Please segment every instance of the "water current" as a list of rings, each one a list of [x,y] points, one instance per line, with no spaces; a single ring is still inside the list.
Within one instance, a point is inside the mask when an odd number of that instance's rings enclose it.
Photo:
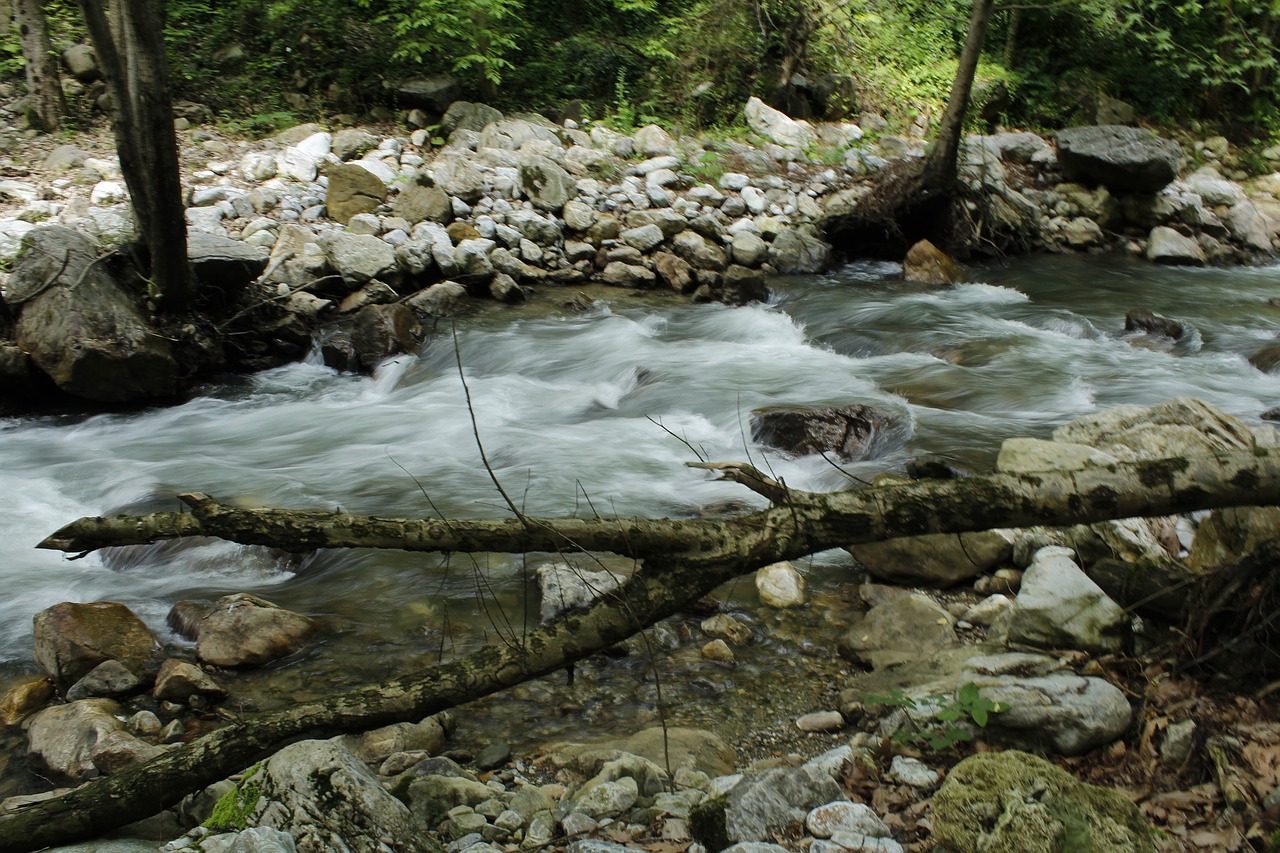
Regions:
[[[1250,421],[1280,402],[1280,376],[1262,373],[1246,360],[1280,332],[1280,268],[1165,269],[1114,258],[1044,257],[975,268],[972,283],[940,291],[902,283],[895,264],[856,262],[828,275],[776,280],[770,304],[735,308],[604,289],[587,291],[594,308],[576,313],[558,304],[568,294],[548,291],[521,309],[492,306],[458,322],[456,337],[479,431],[495,472],[527,513],[541,515],[691,516],[710,506],[757,506],[760,498],[682,465],[698,452],[713,460],[764,460],[793,487],[824,491],[848,486],[848,475],[818,457],[791,459],[752,444],[749,411],[765,405],[867,403],[898,416],[898,426],[877,438],[872,459],[844,467],[864,479],[925,454],[974,471],[990,465],[1004,437],[1039,435],[1074,417],[1119,404],[1152,405],[1178,395],[1194,396]],[[372,378],[336,373],[314,360],[210,386],[184,404],[123,414],[0,420],[0,677],[32,671],[31,620],[37,611],[63,600],[115,600],[129,605],[168,642],[182,644],[164,627],[172,602],[246,591],[322,619],[323,640],[273,673],[241,676],[233,692],[245,708],[268,707],[471,650],[505,626],[527,625],[525,578],[547,555],[457,557],[326,551],[291,564],[260,550],[213,542],[121,549],[75,561],[33,547],[41,538],[77,516],[178,508],[175,493],[199,490],[234,503],[408,516],[502,517],[506,511],[480,464],[450,330],[441,326],[421,354],[385,363]],[[829,662],[852,569],[847,554],[833,552],[803,563],[816,604],[788,615],[761,611],[749,580],[732,584],[720,597],[756,630],[758,642],[728,671],[700,660],[693,619],[656,633],[666,696],[682,720],[704,722],[794,694]],[[657,689],[635,655],[587,669],[597,693],[550,679],[522,688],[466,717],[476,737],[529,738],[603,728],[633,729],[653,718]],[[1175,344],[1122,333],[1124,313],[1139,306],[1184,322],[1189,332]]]

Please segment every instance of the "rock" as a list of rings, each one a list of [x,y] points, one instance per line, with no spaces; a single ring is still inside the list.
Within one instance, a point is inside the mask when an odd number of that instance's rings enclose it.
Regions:
[[[52,171],[63,171],[78,168],[92,155],[75,145],[65,144],[53,149],[45,158],[42,166],[46,169]]]
[[[854,404],[840,407],[782,407],[755,409],[751,413],[752,440],[786,453],[798,455],[831,453],[839,461],[853,461],[867,458],[871,455],[877,436],[896,422],[892,416],[866,405]]]
[[[447,714],[437,714],[415,723],[395,723],[355,735],[343,735],[333,739],[340,745],[365,764],[379,763],[393,754],[408,752],[421,752],[424,756],[441,752],[454,725]]]
[[[1206,207],[1230,206],[1246,199],[1244,191],[1239,185],[1222,177],[1213,165],[1206,165],[1186,177],[1183,182],[1190,190],[1199,196]]]
[[[965,274],[951,258],[927,240],[921,240],[911,247],[903,263],[903,278],[907,281],[924,283],[934,285],[951,285],[967,281]]]
[[[701,654],[704,659],[729,666],[736,666],[736,658],[728,644],[723,639],[717,639],[704,644],[701,650]]]
[[[489,125],[502,120],[504,116],[499,110],[485,104],[463,101],[454,101],[446,110],[440,124],[441,133],[448,137],[458,130],[479,132]]]
[[[282,830],[293,836],[301,853],[342,850],[354,853],[380,853],[386,849],[380,839],[393,837],[405,852],[426,851],[420,831],[407,807],[381,787],[376,777],[351,753],[331,741],[310,740],[290,745],[269,758],[256,773],[247,774],[232,794],[247,804],[243,811],[245,824]]]
[[[844,728],[846,719],[837,711],[821,711],[806,714],[796,719],[795,724],[799,730],[807,732],[816,732],[837,731]]]
[[[325,170],[328,180],[325,203],[330,220],[346,225],[356,215],[371,212],[384,202],[387,192],[386,186],[380,178],[360,166],[351,164],[329,164]]]
[[[440,317],[453,316],[465,309],[467,302],[467,290],[462,284],[451,281],[441,281],[415,294],[404,303],[419,315],[425,317]]]
[[[1035,756],[1013,750],[972,756],[954,766],[933,801],[933,839],[958,851],[989,851],[993,853],[1051,853],[1084,845],[1091,849],[1120,853],[1155,853],[1154,834],[1133,802],[1116,790],[1083,784],[1063,770]]]
[[[1116,651],[1121,645],[1120,633],[1127,622],[1123,609],[1109,598],[1075,563],[1073,551],[1058,546],[1039,549],[1023,577],[1020,591],[1010,611],[1008,627],[1010,641],[1045,647],[1063,647],[1097,651]]]
[[[973,682],[984,699],[1001,704],[1003,710],[989,718],[985,733],[993,740],[1018,747],[1052,751],[1064,755],[1078,755],[1113,741],[1124,733],[1132,718],[1132,710],[1123,692],[1103,679],[1056,671],[1058,664],[1055,659],[1033,654],[1009,653],[970,658],[956,682],[960,686]]]
[[[1008,561],[1012,554],[1012,533],[1006,530],[992,530],[973,533],[928,535],[902,538],[850,546],[847,550],[876,578],[897,583],[945,587],[990,571]]]
[[[982,601],[966,610],[960,618],[963,621],[981,627],[990,627],[999,616],[1010,608],[1013,601],[1004,594],[995,593],[982,600]]]
[[[1273,229],[1269,224],[1266,217],[1252,201],[1242,200],[1232,205],[1227,211],[1226,224],[1234,239],[1251,249],[1268,254],[1272,253],[1274,249],[1272,234]]]
[[[66,698],[71,701],[93,697],[107,697],[118,696],[133,692],[141,685],[141,679],[122,663],[116,660],[110,659],[101,663],[70,687],[66,693]]]
[[[659,252],[654,255],[655,266],[662,279],[674,290],[680,293],[690,292],[695,285],[692,267],[682,258],[667,252]]]
[[[362,285],[396,269],[396,257],[394,248],[375,236],[363,234],[353,234],[336,230],[323,233],[318,241],[331,268],[350,285]]]
[[[602,596],[618,588],[624,577],[605,570],[596,571],[584,569],[566,562],[555,562],[539,566],[536,573],[542,597],[540,614],[543,622],[547,621],[570,609],[584,607]]]
[[[754,302],[768,302],[769,293],[763,271],[752,269],[733,263],[725,270],[720,287],[719,297],[722,302],[731,305],[744,305]]]
[[[919,789],[929,789],[937,785],[941,778],[940,774],[917,759],[897,754],[892,760],[889,772],[891,776],[901,783]]]
[[[573,810],[597,819],[608,817],[618,817],[635,805],[638,797],[638,787],[635,778],[624,777],[614,781],[601,783],[594,786],[572,804]]]
[[[219,598],[200,622],[196,648],[197,657],[203,662],[216,666],[232,667],[260,665],[298,651],[316,629],[316,623],[308,617],[285,610],[269,602],[248,594],[236,594]]]
[[[56,693],[54,685],[48,678],[41,676],[31,676],[11,681],[0,695],[0,726],[9,726],[17,724],[30,715],[44,708],[54,697]]]
[[[700,625],[701,630],[710,636],[723,638],[736,645],[745,645],[750,643],[753,638],[751,630],[744,624],[728,614],[717,614],[703,621]]]
[[[745,776],[727,794],[723,813],[725,837],[731,841],[762,841],[803,822],[814,808],[847,798],[834,780],[823,772],[807,766],[792,768],[780,768]]]
[[[1105,241],[1105,236],[1100,226],[1094,220],[1084,217],[1074,217],[1063,224],[1061,234],[1067,245],[1076,249],[1082,249],[1102,245]]]
[[[601,279],[604,283],[615,286],[632,288],[649,289],[656,285],[656,277],[652,271],[642,266],[615,261],[608,264],[601,274]]]
[[[832,263],[831,245],[795,229],[786,228],[777,235],[770,246],[769,255],[769,262],[777,272],[787,274],[808,274],[822,272],[829,268]]]
[[[1206,263],[1206,256],[1204,251],[1194,239],[1184,236],[1169,226],[1156,226],[1149,234],[1146,255],[1147,259],[1154,263],[1173,265],[1188,265],[1201,266]]]
[[[96,54],[91,46],[86,44],[75,44],[62,51],[61,56],[62,61],[68,72],[78,81],[82,83],[91,83],[101,78],[101,72],[97,62]]]
[[[148,672],[157,662],[161,649],[157,638],[133,612],[123,605],[111,602],[97,602],[86,604],[64,602],[39,612],[34,618],[35,658],[60,691],[64,691],[105,661],[115,660],[125,664],[137,674]]]
[[[1275,535],[1280,526],[1280,507],[1242,507],[1213,510],[1197,527],[1185,562],[1188,568],[1197,573],[1232,564],[1252,552]]]
[[[199,231],[190,231],[188,235],[188,257],[191,262],[199,286],[202,299],[209,298],[211,289],[215,288],[230,296],[240,293],[246,285],[258,278],[267,266],[269,253],[265,248],[248,245],[244,242]]]
[[[126,732],[124,723],[118,717],[122,709],[115,701],[102,698],[90,698],[46,709],[31,717],[27,730],[29,755],[39,766],[59,779],[78,783],[121,769],[131,763],[147,759],[161,752],[159,748],[146,744]]]
[[[279,166],[277,157],[273,153],[259,151],[247,153],[240,161],[239,168],[242,176],[248,181],[258,183],[268,181],[276,177],[278,173]]]
[[[806,603],[805,582],[803,577],[790,562],[785,561],[761,568],[756,573],[755,578],[756,588],[762,604],[770,607],[785,608],[801,606]]]
[[[450,198],[445,191],[435,186],[430,187],[415,183],[405,187],[397,197],[392,208],[394,215],[401,217],[413,224],[427,220],[447,224],[453,221],[454,215]]]
[[[634,135],[636,153],[646,157],[668,156],[674,154],[676,149],[675,142],[665,130],[657,125],[651,124],[643,127],[636,131]]]
[[[1124,328],[1125,332],[1139,332],[1144,334],[1164,336],[1176,340],[1182,337],[1184,329],[1181,323],[1154,313],[1147,309],[1132,309],[1126,313]]]
[[[1063,129],[1057,135],[1058,159],[1063,172],[1069,179],[1094,185],[1103,184],[1114,192],[1158,192],[1176,178],[1181,151],[1177,143],[1155,136],[1146,130],[1118,125],[1098,125]]]
[[[597,214],[594,208],[581,201],[571,200],[564,205],[561,214],[567,227],[576,231],[586,231],[596,222]]]
[[[1003,442],[997,460],[996,467],[999,472],[1015,474],[1054,471],[1076,471],[1093,465],[1102,466],[1113,464],[1119,461],[1116,457],[1088,445],[1062,441],[1047,441],[1029,438],[1010,438]]]
[[[855,614],[850,621],[850,626],[840,644],[842,654],[878,669],[916,659],[958,644],[954,628],[955,618],[924,594],[911,593],[892,598],[871,608],[866,614]]]
[[[493,277],[495,270],[490,256],[496,245],[494,241],[481,238],[469,238],[459,241],[454,250],[454,256],[458,269],[458,274],[477,284],[483,284],[487,286],[487,282]]]
[[[164,661],[157,676],[152,695],[159,700],[184,704],[193,696],[205,696],[217,700],[224,699],[228,692],[207,673],[188,662],[171,658]]]
[[[393,355],[404,354],[416,354],[424,339],[425,331],[413,310],[405,304],[392,303],[366,306],[356,314],[351,335],[351,340],[359,363],[365,371],[371,371],[383,360]]]
[[[517,304],[525,301],[526,297],[525,291],[518,285],[514,278],[504,273],[497,273],[490,284],[490,295],[497,301],[506,304]]]
[[[663,232],[657,225],[650,224],[639,227],[627,229],[621,232],[620,239],[626,244],[644,252],[648,252],[663,242],[665,238]]]
[[[1193,750],[1198,726],[1194,720],[1187,719],[1174,723],[1167,728],[1160,749],[1160,757],[1163,762],[1174,767],[1184,767],[1190,758]]]
[[[839,832],[851,832],[875,838],[890,838],[891,834],[889,829],[872,808],[862,803],[855,803],[844,800],[838,800],[812,809],[805,818],[805,829],[816,838],[831,838]]]
[[[179,388],[179,368],[166,339],[154,330],[140,308],[136,295],[117,282],[98,260],[98,250],[86,236],[60,225],[33,229],[22,238],[22,252],[7,283],[4,299],[11,308],[20,309],[13,336],[33,362],[63,390],[71,395],[100,402],[123,402],[163,398],[171,395]]]
[[[577,196],[577,185],[575,180],[559,166],[552,161],[544,157],[534,155],[521,157],[519,169],[519,185],[522,191],[537,208],[554,213],[559,212],[567,202]]]
[[[430,175],[436,186],[452,197],[458,198],[466,202],[474,202],[484,194],[486,186],[486,177],[473,163],[460,153],[445,151],[430,166]]]
[[[755,97],[750,97],[745,108],[745,116],[748,126],[756,133],[768,140],[784,147],[804,149],[815,145],[818,141],[817,134],[808,122],[794,120],[783,113],[768,106]]]
[[[761,265],[768,258],[768,244],[758,235],[743,231],[736,234],[733,238],[731,246],[731,252],[733,261],[744,266],[753,268]]]
[[[429,110],[437,114],[443,114],[455,100],[459,90],[458,81],[450,75],[443,73],[438,73],[404,79],[387,85],[392,95],[402,104],[407,107],[417,107]]]
[[[677,776],[682,769],[695,770],[713,777],[723,776],[733,772],[736,756],[736,751],[712,732],[689,727],[669,726],[665,730],[661,727],[650,728],[625,738],[582,744],[557,744],[549,748],[553,758],[561,767],[573,761],[584,767],[583,773],[593,776],[600,765],[622,754],[629,754],[639,756],[658,766],[669,767]]]

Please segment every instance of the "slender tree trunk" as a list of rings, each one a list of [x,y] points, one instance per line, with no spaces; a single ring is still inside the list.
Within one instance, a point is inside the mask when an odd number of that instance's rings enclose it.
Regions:
[[[971,14],[969,30],[964,44],[948,102],[941,121],[938,134],[925,165],[923,184],[927,192],[948,193],[955,181],[957,170],[957,160],[964,120],[995,0],[975,0]]]
[[[164,310],[180,311],[191,305],[194,294],[194,281],[188,260],[186,223],[163,37],[164,5],[160,0],[111,0],[109,11],[100,0],[78,0],[113,102],[113,128],[122,169],[143,240],[150,253],[151,283]]]
[[[525,636],[509,635],[460,660],[284,710],[248,717],[118,774],[92,781],[66,794],[0,816],[0,849],[16,853],[87,838],[152,814],[300,738],[326,736],[421,718],[550,672],[617,643],[681,609],[724,582],[769,564],[837,546],[904,536],[1038,524],[1068,524],[1225,506],[1280,504],[1280,449],[1257,448],[1200,456],[1115,464],[1069,472],[990,476],[872,487],[860,491],[823,494],[794,491],[746,464],[700,464],[767,497],[771,508],[728,520],[515,519],[494,521],[393,519],[277,509],[245,510],[219,504],[201,493],[181,496],[194,512],[79,519],[50,536],[40,547],[79,551],[196,535],[291,548],[364,547],[453,552],[607,550],[641,559],[643,564],[624,585],[583,610],[572,610]]]
[[[47,133],[58,129],[65,105],[57,59],[53,51],[46,18],[40,0],[14,0],[13,9],[15,24],[19,34],[24,58],[29,101],[27,111],[27,116],[32,128]]]

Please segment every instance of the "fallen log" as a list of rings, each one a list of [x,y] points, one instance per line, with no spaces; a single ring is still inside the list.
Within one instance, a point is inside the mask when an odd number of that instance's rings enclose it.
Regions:
[[[297,550],[339,547],[471,552],[606,551],[637,558],[642,564],[626,583],[585,609],[568,612],[524,636],[507,636],[460,660],[286,709],[243,718],[141,765],[90,782],[66,794],[0,816],[0,849],[17,853],[88,838],[148,816],[299,739],[327,736],[422,718],[562,668],[636,634],[731,579],[780,560],[793,559],[833,547],[907,536],[1045,524],[1062,525],[1138,516],[1155,516],[1218,507],[1280,504],[1280,450],[1257,448],[1196,456],[1098,466],[1075,471],[920,481],[825,494],[793,490],[740,463],[702,465],[767,496],[771,507],[749,515],[720,520],[520,518],[507,520],[387,519],[327,512],[229,507],[199,493],[182,496],[192,512],[80,519],[55,532],[39,546],[77,552],[191,536],[214,536],[241,543]]]

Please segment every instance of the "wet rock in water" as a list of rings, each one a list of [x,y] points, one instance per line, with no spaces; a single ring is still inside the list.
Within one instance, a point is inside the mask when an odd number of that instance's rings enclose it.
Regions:
[[[756,409],[751,412],[752,440],[787,453],[798,455],[831,453],[840,461],[853,461],[868,458],[876,436],[897,422],[893,416],[861,403],[839,407],[781,407]]]
[[[715,777],[733,773],[737,752],[712,732],[690,727],[670,726],[649,728],[628,737],[584,743],[560,743],[549,746],[546,751],[553,765],[559,767],[574,765],[586,775],[594,776],[603,762],[627,754],[639,756],[658,766],[669,767],[677,774],[682,770],[692,770]]]
[[[1185,330],[1181,323],[1154,313],[1147,309],[1132,309],[1126,313],[1124,328],[1126,332],[1139,332],[1152,335],[1161,335],[1176,340],[1182,337]]]
[[[804,578],[791,563],[783,561],[758,569],[755,578],[756,587],[762,604],[770,607],[783,608],[802,606],[806,601]]]
[[[924,535],[850,546],[847,550],[876,578],[901,583],[945,587],[987,572],[1008,561],[1012,553],[1012,531],[998,529],[973,533]]]
[[[971,682],[979,688],[982,697],[1001,705],[1004,710],[990,716],[985,734],[994,741],[1022,748],[1050,751],[1065,755],[1078,755],[1113,741],[1124,733],[1132,718],[1132,710],[1123,691],[1103,679],[1062,670],[1055,659],[1036,654],[1007,653],[969,658],[956,680],[957,688]]]
[[[171,608],[166,617],[166,623],[169,628],[182,638],[193,641],[197,638],[199,623],[209,611],[210,605],[206,602],[184,601],[177,601]]]
[[[910,593],[886,601],[873,607],[865,614],[855,614],[847,631],[840,643],[840,651],[848,657],[868,664],[877,669],[928,656],[932,652],[959,644],[954,628],[955,618],[926,595]]]
[[[1057,155],[1062,171],[1068,179],[1093,185],[1102,184],[1114,192],[1158,192],[1177,177],[1182,148],[1175,142],[1161,138],[1144,129],[1117,125],[1098,125],[1062,129],[1057,136]]]
[[[1280,365],[1280,343],[1273,343],[1263,347],[1249,356],[1249,362],[1258,369],[1266,373],[1275,372]],[[1280,407],[1271,411],[1280,411]],[[1266,413],[1262,417],[1267,418]]]
[[[703,658],[710,661],[728,666],[736,666],[736,659],[731,649],[723,639],[716,639],[705,644],[702,648],[701,653]]]
[[[142,680],[126,666],[117,660],[112,659],[101,663],[70,687],[66,693],[66,698],[71,701],[93,697],[106,697],[121,696],[135,691],[141,686]]]
[[[510,760],[512,754],[510,746],[504,743],[488,745],[478,753],[475,759],[475,766],[481,770],[491,770],[502,766]]]
[[[1149,234],[1146,258],[1153,263],[1171,265],[1183,265],[1202,266],[1208,261],[1204,250],[1196,240],[1185,236],[1168,226],[1156,226]]]
[[[115,602],[97,602],[85,604],[64,602],[42,611],[34,617],[35,659],[60,689],[64,691],[106,660],[119,660],[136,673],[148,672],[158,664],[161,647],[156,637],[129,608]]]
[[[1051,763],[1023,752],[1013,750],[971,756],[953,767],[933,801],[933,838],[955,850],[1014,851],[1021,853],[1051,853],[1081,845],[1111,853],[1155,853],[1154,834],[1136,805],[1119,791],[1085,784]]]
[[[15,341],[59,388],[76,397],[101,402],[124,402],[171,396],[180,386],[178,366],[166,337],[158,334],[144,314],[136,295],[118,282],[98,260],[98,248],[83,234],[58,225],[34,229],[23,237],[22,252],[7,283],[4,299],[18,316],[14,331]]]
[[[351,336],[352,345],[359,363],[365,371],[371,371],[382,361],[390,356],[407,353],[416,354],[422,343],[425,331],[413,310],[405,304],[367,305],[356,314]]]
[[[214,700],[225,698],[227,691],[212,676],[188,662],[172,658],[164,661],[157,675],[152,694],[158,700],[185,703],[192,697],[197,695],[208,697]]]
[[[747,645],[753,640],[751,629],[740,621],[727,614],[717,614],[703,621],[700,626],[703,632],[713,637],[721,638],[735,645]]]
[[[125,724],[119,717],[122,707],[112,699],[90,698],[46,709],[31,718],[27,729],[29,754],[36,764],[59,779],[79,783],[120,769],[129,764],[148,759],[162,751],[130,735],[125,729]]]
[[[421,316],[432,318],[454,316],[464,310],[468,304],[467,290],[464,285],[453,281],[441,281],[415,294],[403,303]]]
[[[759,270],[755,270],[733,263],[724,272],[723,279],[720,285],[720,300],[728,305],[744,305],[754,302],[768,302],[769,294],[764,273]]]
[[[54,684],[48,678],[41,676],[31,676],[12,681],[0,695],[0,726],[8,726],[17,724],[30,715],[44,708],[55,696]]]
[[[215,666],[234,667],[260,665],[299,651],[318,626],[311,618],[284,609],[252,595],[242,593],[220,598],[200,623],[197,639],[196,654],[201,661]]]
[[[557,562],[540,566],[536,573],[542,597],[540,614],[542,621],[549,621],[566,610],[585,606],[618,588],[624,577],[605,570],[596,571],[583,569],[566,562]]]
[[[1047,547],[1039,550],[1023,577],[1019,593],[1011,608],[1008,623],[1008,639],[1013,642],[1051,648],[1074,648],[1093,651],[1115,651],[1121,646],[1121,632],[1127,623],[1125,613],[1074,561],[1074,552],[1069,548]]]
[[[921,240],[910,248],[903,262],[903,280],[940,286],[962,283],[968,280],[963,271],[951,257],[927,240]]]
[[[784,274],[806,274],[822,272],[830,268],[832,261],[831,245],[815,237],[796,229],[785,228],[774,237],[769,249],[769,262],[777,272]]]

